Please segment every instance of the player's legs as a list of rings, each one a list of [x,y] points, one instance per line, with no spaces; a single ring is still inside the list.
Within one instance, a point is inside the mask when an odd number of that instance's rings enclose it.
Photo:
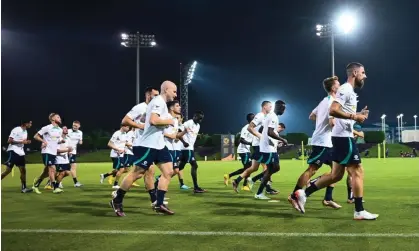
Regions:
[[[70,156],[70,168],[71,168],[70,172],[73,179],[74,185],[74,187],[81,187],[82,185],[77,179],[77,156],[75,154]]]
[[[11,173],[14,166],[13,159],[13,151],[8,151],[8,158],[4,164],[6,167],[5,171],[2,172],[1,176],[1,180],[5,178],[9,173]]]
[[[7,175],[11,173],[12,169],[11,167],[10,169],[10,167],[6,165],[6,169],[1,173],[1,180],[5,178]]]
[[[125,171],[125,167],[124,166],[120,166],[120,168],[118,169],[116,173],[114,182],[113,187],[115,189],[119,188],[119,184],[118,186],[119,180],[121,176]]]
[[[351,180],[351,176],[348,174],[350,173],[348,173],[346,181],[347,193],[347,203],[349,203],[350,204],[354,202],[352,188]]]
[[[20,174],[21,185],[21,189],[22,193],[26,193],[34,191],[33,190],[29,188],[27,188],[26,181],[26,168],[24,164],[23,166],[19,166]]]
[[[269,199],[269,198],[265,196],[263,192],[267,186],[268,183],[271,179],[272,174],[276,173],[280,170],[279,161],[278,155],[275,153],[262,153],[263,155],[263,159],[262,161],[266,164],[267,168],[265,172],[258,190],[255,196],[256,199]]]
[[[160,170],[161,172],[161,176],[158,184],[157,191],[157,199],[154,205],[154,209],[157,213],[169,215],[173,215],[175,213],[164,205],[164,198],[171,180],[173,176],[173,162],[174,160],[170,154],[168,149],[165,147],[162,149],[157,151],[157,156],[156,154],[155,162]]]

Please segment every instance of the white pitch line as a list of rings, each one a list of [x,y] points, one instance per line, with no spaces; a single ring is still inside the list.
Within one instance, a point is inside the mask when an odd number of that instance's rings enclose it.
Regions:
[[[261,237],[352,237],[385,238],[419,238],[419,233],[295,233],[279,232],[275,233],[263,232],[224,232],[222,231],[218,232],[214,231],[210,232],[200,231],[164,231],[120,230],[82,230],[60,229],[2,229],[1,231],[5,233],[53,233],[76,234],[107,234],[111,235],[114,234],[137,235],[172,235],[195,236],[238,236]]]

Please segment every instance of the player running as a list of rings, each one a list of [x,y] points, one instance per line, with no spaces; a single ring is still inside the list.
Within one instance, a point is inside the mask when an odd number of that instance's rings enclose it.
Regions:
[[[304,191],[301,189],[296,191],[297,204],[301,212],[305,214],[305,207],[306,199],[313,193],[318,190],[336,182],[342,179],[346,168],[351,178],[355,204],[355,210],[353,218],[356,220],[374,220],[378,218],[379,214],[372,214],[364,210],[362,198],[363,196],[363,181],[364,173],[359,152],[354,140],[353,128],[354,122],[363,123],[367,117],[369,110],[363,109],[360,114],[356,112],[358,100],[353,88],[362,88],[366,77],[364,66],[359,63],[350,63],[346,68],[348,78],[347,82],[340,87],[337,92],[335,101],[331,105],[329,114],[335,118],[335,125],[332,130],[332,139],[333,149],[332,154],[333,166],[332,173],[328,175],[324,175]]]
[[[180,133],[184,132],[178,136],[178,139],[174,140],[173,145],[174,150],[175,150],[177,166],[179,166],[180,159],[182,154],[181,155],[181,150],[185,143],[182,137],[186,132],[185,128],[183,126],[183,118],[181,114],[177,114],[176,117],[178,121],[178,132]],[[178,169],[177,173],[180,187],[181,190],[188,190],[189,188],[188,186],[184,184],[183,175],[183,170]]]
[[[285,102],[281,100],[276,100],[274,111],[268,114],[267,115],[263,122],[263,129],[262,134],[260,140],[260,149],[261,157],[257,162],[266,164],[267,168],[265,172],[258,190],[255,195],[255,199],[270,199],[263,194],[264,190],[270,180],[272,175],[280,170],[279,157],[277,151],[277,146],[273,143],[271,139],[281,141],[285,145],[287,145],[287,140],[283,138],[277,133],[274,131],[277,131],[279,125],[278,116],[282,115],[286,108]]]
[[[124,157],[125,149],[127,141],[127,132],[131,129],[127,126],[121,125],[120,130],[116,131],[112,136],[108,143],[108,147],[112,149],[110,153],[111,158],[113,163],[113,171],[105,174],[100,174],[100,183],[104,183],[103,182],[105,178],[111,175],[114,177],[113,189],[118,189],[119,187],[118,183],[120,176],[125,172]]]
[[[25,144],[29,144],[32,142],[27,139],[28,134],[27,133],[27,129],[31,128],[32,124],[32,121],[26,120],[21,123],[21,125],[14,128],[11,132],[9,136],[8,141],[9,145],[7,149],[8,158],[4,165],[6,166],[6,170],[1,174],[1,180],[3,180],[12,170],[15,165],[19,168],[20,173],[21,187],[21,193],[28,193],[34,191],[31,189],[26,187],[26,166],[24,147]]]
[[[62,137],[63,140],[58,149],[57,151],[56,162],[55,161],[56,167],[56,182],[59,183],[59,186],[62,190],[62,181],[66,176],[71,175],[70,156],[70,155],[73,151],[74,150],[71,145],[73,143],[68,140],[64,140],[67,137],[69,129],[65,126],[64,125],[62,128],[63,132]]]
[[[157,164],[162,174],[158,184],[157,193],[150,193],[150,197],[153,202],[154,198],[153,208],[156,212],[169,215],[175,214],[163,204],[166,191],[167,191],[173,172],[173,163],[169,152],[164,141],[164,129],[168,126],[175,124],[174,120],[169,118],[168,108],[166,103],[173,100],[177,95],[177,87],[173,82],[165,81],[161,86],[161,94],[152,99],[147,108],[144,131],[139,146],[134,146],[133,150],[135,158],[134,164],[135,168],[128,173],[123,180],[119,189],[112,194],[114,198],[110,201],[110,205],[118,217],[125,216],[123,209],[123,199],[126,193],[130,188],[132,183],[143,176],[153,163]],[[146,186],[150,186],[150,179],[145,179]],[[151,179],[151,186],[154,186],[154,182]]]
[[[254,136],[248,131],[248,127],[251,122],[254,118],[256,114],[250,113],[248,114],[247,114],[246,118],[248,122],[241,130],[240,135],[240,143],[238,147],[237,148],[237,154],[239,154],[243,167],[243,168],[237,170],[229,174],[225,174],[224,177],[224,184],[227,186],[230,178],[234,176],[238,175],[242,173],[248,168],[251,166],[250,149],[251,144],[252,146],[252,141]],[[243,186],[241,190],[247,191],[251,191],[248,185],[247,184],[247,179],[245,179],[244,182]]]
[[[48,176],[53,187],[53,193],[60,193],[64,191],[59,188],[59,183],[57,183],[55,179],[56,173],[56,168],[55,166],[57,151],[59,147],[59,144],[62,140],[62,134],[63,130],[60,128],[61,122],[60,114],[52,113],[48,116],[51,124],[43,127],[34,137],[35,140],[42,142],[41,151],[43,163],[45,167],[39,178],[35,178],[34,183],[32,188],[37,194],[41,194],[39,187],[43,180]]]
[[[331,135],[334,122],[333,117],[329,115],[329,109],[335,99],[337,90],[340,86],[338,77],[334,76],[325,79],[323,82],[323,87],[328,94],[310,114],[309,119],[316,121],[316,127],[313,133],[311,142],[312,146],[312,152],[307,161],[308,167],[299,178],[292,194],[288,197],[288,201],[292,204],[295,209],[299,211],[296,199],[295,192],[303,188],[310,179],[324,163],[332,168],[332,160],[331,156],[332,146],[332,139]],[[334,184],[330,184],[326,189],[323,205],[326,206],[337,209],[341,208],[340,205],[333,201],[332,192],[333,194]]]
[[[197,172],[198,166],[197,162],[195,158],[194,149],[194,145],[196,141],[200,128],[200,124],[204,117],[204,113],[201,111],[196,111],[193,117],[193,119],[186,121],[183,125],[186,131],[186,133],[183,139],[187,146],[183,146],[179,166],[179,170],[183,170],[186,164],[189,163],[191,166],[191,174],[194,186],[194,193],[203,193],[207,191],[199,187],[198,183]]]
[[[77,165],[77,161],[76,157],[77,153],[77,146],[83,144],[83,134],[81,130],[79,130],[80,126],[80,122],[76,120],[77,121],[74,121],[72,125],[72,129],[69,129],[67,135],[65,139],[69,143],[68,145],[72,147],[73,150],[69,156],[71,170],[70,172],[73,179],[74,185],[74,187],[81,187],[82,185],[77,179],[77,171],[76,173]]]

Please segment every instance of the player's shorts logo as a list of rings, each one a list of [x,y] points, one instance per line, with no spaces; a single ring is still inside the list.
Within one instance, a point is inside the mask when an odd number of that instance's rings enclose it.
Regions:
[[[358,155],[354,155],[354,160],[359,160],[359,159]]]
[[[321,161],[319,160],[317,160],[316,163],[317,164],[319,165]]]
[[[145,161],[144,160],[143,165],[147,165],[147,163],[149,162]]]
[[[50,161],[48,161],[48,164],[52,164],[52,162]]]

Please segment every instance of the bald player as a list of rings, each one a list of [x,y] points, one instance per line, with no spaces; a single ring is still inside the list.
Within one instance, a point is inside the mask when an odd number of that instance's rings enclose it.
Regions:
[[[113,198],[110,202],[110,205],[118,217],[126,216],[123,210],[123,200],[126,193],[137,179],[143,177],[147,170],[155,163],[161,171],[161,175],[157,189],[157,193],[150,193],[153,209],[160,214],[172,215],[175,213],[164,205],[164,198],[168,188],[173,172],[173,164],[171,156],[168,149],[165,144],[164,137],[164,129],[168,126],[172,126],[176,123],[173,118],[169,118],[169,112],[166,103],[174,100],[177,96],[177,87],[172,81],[165,81],[161,86],[161,94],[152,99],[147,108],[145,121],[144,132],[141,138],[139,145],[133,147],[134,159],[134,164],[135,168],[131,170],[123,180],[118,190],[112,193]],[[154,186],[154,182],[153,177],[145,180],[146,187]]]

